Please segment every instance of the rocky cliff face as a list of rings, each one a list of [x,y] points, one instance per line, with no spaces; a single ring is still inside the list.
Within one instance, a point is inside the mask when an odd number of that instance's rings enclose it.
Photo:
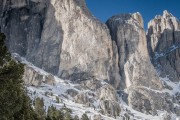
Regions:
[[[33,86],[38,87],[42,85],[43,83],[51,85],[55,85],[56,79],[55,81],[55,77],[51,74],[46,72],[35,66],[29,62],[24,59],[26,58],[23,58],[17,54],[14,53],[13,55],[12,53],[12,57],[16,60],[24,64],[24,74],[23,78],[24,82],[27,86]]]
[[[108,80],[112,79],[111,83],[114,83],[114,85],[118,86],[118,82],[120,78],[118,74],[118,67],[116,67],[116,61],[113,57],[112,47],[112,43],[111,38],[109,34],[108,29],[105,24],[103,24],[93,17],[86,7],[84,0],[80,1],[76,0],[13,0],[9,1],[3,0],[0,6],[0,21],[1,31],[6,33],[7,37],[7,43],[9,50],[13,53],[17,53],[24,57],[35,65],[62,78],[74,80],[82,80],[94,77],[98,79],[104,80]]]
[[[123,86],[127,86],[125,87],[127,88],[133,85],[138,86],[144,86],[149,87],[153,89],[161,89],[161,82],[160,82],[155,70],[150,61],[148,54],[146,39],[146,36],[143,27],[143,21],[141,16],[138,12],[133,14],[124,14],[112,17],[107,22],[107,24],[110,30],[112,37],[112,39],[116,42],[118,50],[119,57],[119,61],[120,75],[122,76],[122,80],[124,80],[124,82]]]
[[[180,36],[180,23],[172,14],[167,11],[164,11],[162,16],[157,16],[152,20],[149,22],[148,27],[147,37],[148,49],[152,59],[152,61],[154,65],[158,70],[160,74],[160,76],[164,78],[167,76],[172,81],[176,82],[180,81]]]
[[[120,74],[122,78],[123,82],[119,83],[123,83],[121,89],[123,89],[123,87],[128,95],[127,100],[126,100],[129,105],[130,106],[138,111],[148,114],[152,114],[153,115],[157,114],[157,111],[162,109],[168,111],[168,112],[172,111],[173,112],[174,107],[172,102],[172,98],[168,98],[166,94],[162,92],[163,86],[161,80],[160,80],[156,70],[151,63],[148,52],[146,40],[146,35],[143,28],[143,21],[141,16],[138,12],[133,14],[125,14],[114,16],[107,21],[107,24],[110,30],[111,35],[117,46],[118,50],[117,50],[119,57],[119,62]],[[168,94],[167,92],[168,96],[171,96]]]

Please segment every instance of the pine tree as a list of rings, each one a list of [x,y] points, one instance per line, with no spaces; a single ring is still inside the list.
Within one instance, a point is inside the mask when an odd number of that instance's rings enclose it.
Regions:
[[[23,64],[21,64],[12,59],[10,54],[7,49],[4,42],[5,38],[5,35],[1,33],[0,34],[0,120],[34,120],[35,115],[30,105],[29,99],[26,94],[23,86],[23,82],[22,77],[24,72],[24,68]]]
[[[59,97],[56,96],[56,102],[59,103],[60,103],[60,101]]]
[[[46,114],[45,111],[44,107],[44,103],[43,99],[38,97],[37,99],[36,97],[35,104],[35,111],[38,116],[38,118],[41,118],[39,119],[44,120],[46,115],[44,114]]]
[[[72,120],[72,119],[71,115],[69,111],[66,111],[65,115],[64,116],[64,120]]]
[[[38,116],[35,112],[31,107],[33,105],[29,104],[31,103],[30,98],[26,95],[25,94],[23,98],[22,98],[24,102],[23,101],[22,109],[14,115],[14,119],[17,120],[41,120],[37,118],[39,117]]]
[[[74,120],[79,120],[79,117],[76,115],[75,114]]]
[[[86,116],[88,115],[84,113],[82,116],[81,120],[89,120],[88,116]]]
[[[45,120],[63,120],[63,115],[61,111],[56,109],[54,106],[52,106],[48,108],[47,119]]]

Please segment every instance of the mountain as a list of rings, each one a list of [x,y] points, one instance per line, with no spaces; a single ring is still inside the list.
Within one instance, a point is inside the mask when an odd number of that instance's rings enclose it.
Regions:
[[[33,99],[38,96],[44,98],[46,107],[52,104],[58,108],[62,107],[64,103],[74,110],[73,115],[79,115],[86,112],[90,118],[95,119],[126,119],[173,119],[180,115],[179,91],[180,89],[179,66],[179,27],[180,29],[179,21],[171,14],[164,10],[163,16],[157,16],[149,22],[147,34],[143,27],[143,21],[142,17],[139,13],[115,15],[107,20],[106,24],[102,23],[91,14],[86,5],[84,0],[9,0],[11,1],[2,0],[0,3],[0,31],[7,35],[6,45],[16,60],[20,61],[25,64],[24,80],[28,89],[30,97]],[[55,97],[62,99],[63,103],[56,103]]]
[[[4,0],[2,5],[1,3],[1,31],[6,33],[8,42],[7,43],[9,50],[13,53],[17,53],[24,57],[38,67],[42,68],[47,71],[53,74],[65,79],[78,80],[83,80],[88,78],[95,77],[101,80],[110,80],[112,75],[117,77],[112,79],[118,84],[119,79],[118,72],[118,68],[114,68],[112,48],[112,43],[111,38],[109,34],[107,26],[92,16],[85,4],[85,1],[71,0],[50,0],[52,1],[27,0],[29,1],[23,0],[20,1],[16,0],[12,2]]]
[[[157,16],[152,20],[150,21],[148,25],[147,40],[149,52],[152,59],[154,65],[158,70],[160,74],[160,76],[165,77],[167,76],[171,81],[175,82],[179,82],[180,80],[180,68],[179,70],[180,62],[180,23],[177,18],[175,18],[172,14],[167,11],[164,11],[162,16]]]
[[[124,87],[127,88],[129,94],[127,100],[130,106],[139,111],[144,112],[150,114],[155,114],[157,109],[161,109],[161,105],[157,102],[155,104],[156,98],[158,102],[159,100],[160,102],[159,97],[157,99],[157,94],[152,90],[162,90],[162,85],[156,72],[153,66],[150,61],[147,48],[146,37],[143,27],[143,21],[141,16],[138,12],[133,14],[124,14],[115,16],[111,18],[107,21],[107,24],[111,32],[112,38],[116,42],[118,50],[119,58],[119,62],[120,74],[122,75],[122,79],[126,82],[125,83]],[[164,94],[160,94],[162,98],[164,98]],[[148,88],[152,88],[149,91]],[[166,101],[163,102],[166,104]]]

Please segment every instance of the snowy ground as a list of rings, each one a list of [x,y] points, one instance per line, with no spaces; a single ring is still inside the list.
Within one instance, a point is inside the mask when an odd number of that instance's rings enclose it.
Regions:
[[[44,99],[44,100],[46,111],[49,105],[50,106],[52,105],[58,107],[56,108],[60,108],[64,106],[64,104],[73,111],[72,115],[77,115],[80,117],[81,117],[83,113],[87,113],[87,115],[91,118],[93,118],[94,115],[98,115],[100,114],[104,119],[105,120],[115,120],[115,118],[110,117],[106,116],[103,115],[98,112],[98,109],[93,110],[95,109],[94,108],[86,107],[82,104],[80,104],[73,102],[73,98],[71,99],[64,97],[62,96],[65,95],[66,95],[65,91],[71,88],[72,89],[76,89],[72,87],[75,85],[73,85],[68,83],[60,79],[59,80],[55,86],[47,85],[48,84],[43,84],[39,87],[38,88],[31,86],[27,87],[27,88],[29,95],[33,101],[36,97],[39,97]],[[120,107],[121,105],[121,116],[123,116],[127,113],[129,116],[130,114],[130,118],[134,120],[163,120],[163,117],[166,113],[167,112],[159,111],[158,116],[153,116],[144,114],[134,110],[130,107],[120,98],[119,98],[121,102]],[[57,97],[59,98],[61,102],[59,103],[57,103],[56,98]],[[176,120],[176,117],[178,116],[172,115],[173,119],[171,120]],[[116,118],[116,120],[122,120],[122,118],[120,117],[118,118]],[[45,95],[46,92],[48,92],[52,94]]]
[[[38,88],[31,86],[27,87],[27,88],[29,95],[31,98],[33,100],[38,97],[43,98],[46,110],[47,110],[48,106],[54,105],[53,106],[57,107],[55,108],[62,108],[64,105],[65,104],[68,109],[69,107],[72,111],[72,115],[79,115],[77,116],[81,117],[83,113],[87,113],[87,115],[91,118],[95,115],[99,115],[98,109],[94,110],[94,108],[86,107],[82,104],[80,104],[73,102],[73,98],[70,98],[69,95],[67,99],[67,97],[63,97],[67,95],[66,90],[71,89],[77,89],[72,86],[75,86],[71,84],[66,81],[63,82],[60,78],[58,83],[57,81],[57,84],[53,86],[45,84],[43,84],[39,87]],[[107,116],[101,115],[105,120],[114,120],[116,119]],[[58,97],[60,99],[60,103],[57,103],[56,98]],[[49,94],[46,95],[47,91]]]
[[[65,103],[65,106],[71,109],[72,109],[72,115],[78,115],[80,118],[84,112],[85,113],[93,120],[93,116],[96,115],[102,115],[100,116],[104,119],[102,120],[123,120],[123,116],[126,114],[128,114],[130,116],[130,120],[163,120],[163,116],[167,114],[167,113],[163,111],[159,111],[158,116],[153,116],[144,114],[140,112],[134,110],[130,107],[119,97],[119,98],[121,109],[120,117],[115,118],[106,116],[101,114],[99,111],[98,105],[99,105],[98,101],[97,99],[94,103],[95,108],[89,107],[84,106],[86,105],[76,103],[74,102],[74,98],[73,98],[66,93],[66,92],[68,89],[72,89],[78,91],[78,93],[85,92],[94,92],[86,89],[84,89],[80,90],[76,88],[77,84],[73,84],[72,82],[67,80],[63,80],[55,76],[54,75],[55,85],[50,85],[43,83],[38,87],[31,86],[27,86],[28,95],[29,95],[32,100],[34,100],[38,97],[43,98],[45,106],[46,112],[49,105],[50,106],[52,105],[59,109],[63,107]],[[170,90],[166,89],[162,91],[155,91],[158,92],[167,92],[171,94],[172,95],[176,94],[175,93],[180,91],[180,83],[174,83],[168,80],[170,79],[166,78],[161,78],[161,80],[166,82],[167,84],[173,88],[173,90]],[[19,57],[18,54],[13,54],[14,58],[19,59],[20,59],[21,62],[32,68],[39,73],[44,75],[48,75],[50,74],[28,62],[23,58]],[[173,114],[172,115],[172,120],[179,120],[175,118],[177,118],[178,117]],[[57,98],[59,98],[60,102],[61,103],[57,103]],[[104,81],[103,84],[105,84]],[[88,96],[91,97],[93,96]]]

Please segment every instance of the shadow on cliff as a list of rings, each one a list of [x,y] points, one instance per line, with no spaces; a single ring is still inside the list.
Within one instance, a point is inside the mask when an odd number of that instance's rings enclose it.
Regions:
[[[113,58],[116,59],[116,54],[118,54],[118,61],[119,73],[121,77],[119,88],[121,90],[125,89],[127,88],[126,79],[127,79],[125,73],[125,65],[133,54],[137,51],[137,47],[139,43],[138,39],[134,40],[134,38],[139,38],[139,33],[135,30],[134,26],[126,23],[125,20],[131,18],[131,15],[127,14],[120,14],[122,15],[114,16],[112,17],[114,21],[115,18],[116,21],[115,22],[110,20],[107,21],[106,24],[108,26],[110,33],[112,39],[115,44],[116,47],[112,47],[117,49],[113,49]],[[130,34],[126,31],[129,30],[130,30],[132,34]],[[117,19],[118,19],[120,18],[123,20],[116,20]]]
[[[149,56],[151,56],[151,61],[155,68],[159,66],[157,65],[161,65],[161,69],[166,71],[165,73],[168,75],[173,73],[171,73],[166,73],[168,70],[164,70],[166,69],[165,65],[163,63],[162,64],[160,63],[166,60],[166,66],[169,62],[170,67],[174,70],[172,71],[177,71],[177,76],[173,76],[177,79],[179,79],[180,77],[180,73],[178,73],[178,69],[180,66],[177,66],[174,61],[176,58],[177,52],[180,51],[180,44],[179,39],[178,39],[180,35],[180,31],[173,31],[175,30],[166,29],[161,33],[160,34],[159,39],[158,37],[157,43],[154,49],[154,51],[151,45],[153,44],[151,40],[151,36],[154,32],[153,31],[152,25],[148,30],[147,39],[148,48]]]
[[[12,7],[10,2],[6,2],[4,9],[1,14],[1,31],[5,33],[7,37],[7,39],[6,43],[11,53],[17,53],[21,56],[26,58],[27,60],[31,62],[36,66],[44,69],[48,72],[52,73],[53,74],[57,74],[59,70],[60,58],[61,51],[63,38],[63,31],[60,23],[56,20],[55,15],[55,8],[51,4],[49,0],[48,1],[38,2],[28,1],[24,6],[20,6],[20,7],[15,5]]]

